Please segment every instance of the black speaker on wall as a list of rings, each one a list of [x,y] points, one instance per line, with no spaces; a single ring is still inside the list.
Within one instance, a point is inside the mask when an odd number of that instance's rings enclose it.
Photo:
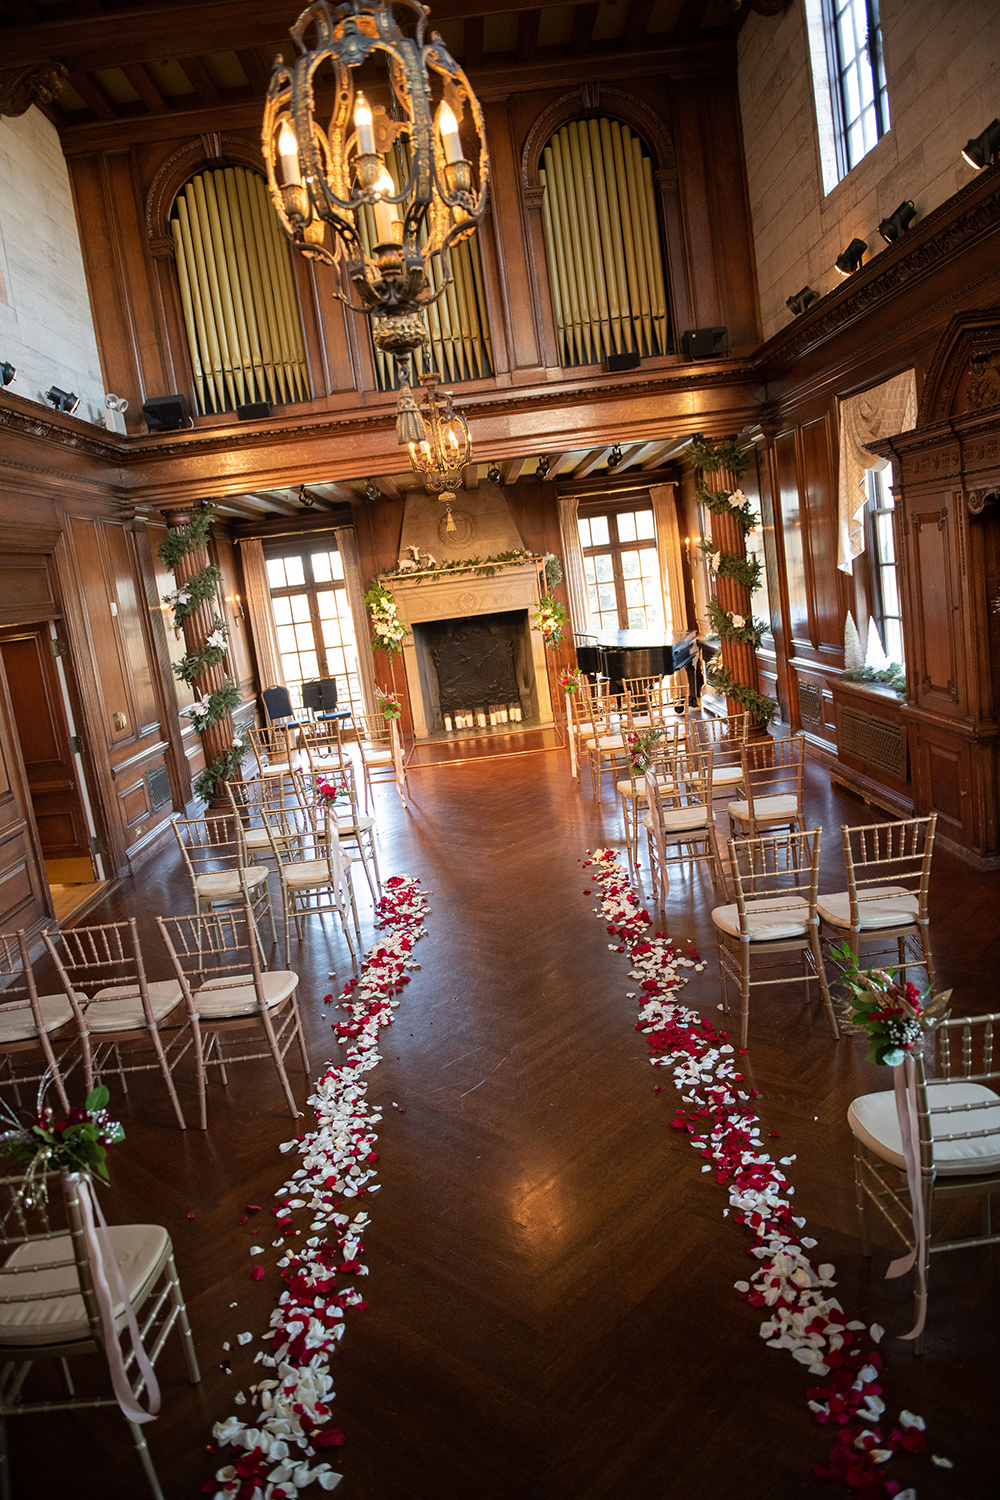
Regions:
[[[256,402],[238,406],[236,410],[238,419],[242,421],[265,419],[270,417],[272,413],[272,405],[268,402]]]
[[[184,395],[175,393],[170,395],[150,398],[143,403],[143,412],[150,432],[173,431],[193,425],[187,400]]]
[[[633,351],[619,354],[608,354],[605,364],[605,368],[609,372],[623,371],[639,367],[641,362],[641,356]]]
[[[724,326],[689,330],[684,332],[682,341],[685,355],[687,359],[702,359],[721,356],[729,351],[728,329]]]

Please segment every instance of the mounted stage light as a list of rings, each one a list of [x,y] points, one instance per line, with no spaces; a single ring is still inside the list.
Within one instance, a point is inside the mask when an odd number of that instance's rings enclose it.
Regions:
[[[11,384],[16,376],[16,367],[11,363],[7,361],[3,361],[0,365],[0,388],[6,388]]]
[[[857,237],[852,240],[848,246],[835,260],[835,267],[840,274],[845,277],[849,276],[861,268],[863,257],[868,248],[865,241]]]
[[[105,393],[105,410],[104,417],[107,430],[123,435],[127,435],[125,416],[129,403],[127,399],[119,397],[112,393]]]
[[[447,252],[473,233],[484,212],[489,171],[482,112],[466,76],[436,33],[424,38],[428,12],[418,0],[394,0],[378,0],[315,0],[300,16],[291,31],[297,55],[293,64],[275,61],[263,120],[263,150],[272,202],[290,240],[305,256],[326,262],[339,283],[334,294],[352,310],[371,316],[373,342],[379,351],[395,361],[399,387],[397,437],[400,444],[424,441],[421,417],[410,389],[413,353],[428,339],[424,310],[439,299],[452,281]],[[322,81],[334,84],[332,117],[317,119],[316,82],[320,68]],[[373,216],[377,243],[367,253],[361,229],[365,206]]]
[[[487,478],[491,483],[500,484],[502,480],[502,474],[498,466],[494,464],[488,467],[487,472]]]
[[[50,401],[55,409],[70,414],[76,411],[79,404],[80,398],[76,393],[68,393],[54,386],[46,392],[46,399]]]
[[[551,462],[549,456],[544,456],[539,459],[535,473],[535,477],[541,480],[545,480],[550,470]]]
[[[1000,119],[995,118],[978,137],[970,139],[962,151],[962,156],[968,164],[977,170],[981,170],[1000,154]]]
[[[798,292],[786,300],[786,305],[792,313],[796,316],[804,312],[811,303],[819,298],[820,293],[806,285]]]
[[[621,465],[623,457],[623,451],[620,444],[616,442],[612,447],[608,456],[607,465],[609,470],[616,468]]]
[[[911,222],[916,216],[916,211],[912,200],[904,200],[893,213],[882,220],[878,226],[879,233],[887,243],[892,243],[903,233],[907,230]]]
[[[311,510],[316,506],[317,497],[309,490],[304,485],[300,485],[297,492],[299,502],[303,509]]]

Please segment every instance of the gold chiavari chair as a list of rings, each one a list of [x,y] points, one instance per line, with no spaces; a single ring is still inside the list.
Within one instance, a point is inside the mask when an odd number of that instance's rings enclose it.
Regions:
[[[69,1110],[64,1078],[76,1064],[72,1061],[66,1066],[69,1037],[76,1034],[74,1004],[64,993],[38,996],[29,951],[23,930],[0,936],[0,1069],[0,1083],[12,1085],[16,1103],[20,1103],[20,1085],[38,1083],[49,1073],[64,1111]]]
[[[1000,1066],[995,1053],[995,1035],[1000,1019],[1000,1012],[974,1017],[955,1017],[939,1022],[935,1029],[936,1076],[928,1082],[923,1052],[915,1049],[920,1189],[923,1201],[927,1281],[932,1254],[1000,1242],[1000,1233],[991,1231],[990,1194],[1000,1191]],[[874,1204],[911,1251],[917,1251],[894,1088],[858,1097],[848,1107],[848,1122],[854,1138],[855,1175],[862,1255],[871,1256],[870,1207]],[[979,1234],[947,1239],[936,1238],[934,1216],[935,1200],[975,1195],[983,1198],[983,1221]],[[912,1341],[914,1354],[923,1353],[923,1331]],[[914,1289],[918,1316],[920,1311],[920,1284]]]
[[[397,740],[394,753],[394,730],[398,738],[398,725],[385,719],[382,713],[368,714],[356,712],[353,717],[365,783],[365,810],[367,814],[376,781],[400,781],[401,749]],[[406,791],[406,774],[403,766],[401,794]]]
[[[670,892],[666,865],[701,861],[708,865],[714,892],[725,891],[725,880],[718,848],[712,801],[712,752],[686,749],[678,754],[655,754],[644,779],[647,809],[643,822],[646,828],[650,867],[657,898],[662,909]],[[667,848],[679,845],[678,852],[668,858]]]
[[[334,912],[338,915],[353,963],[357,958],[348,925],[347,908],[351,908],[359,950],[361,946],[360,923],[350,874],[351,856],[341,848],[336,816],[331,802],[316,803],[306,815],[297,809],[284,809],[281,814],[280,835],[275,835],[274,846],[282,897],[286,955],[290,953],[292,920],[298,941],[303,939],[303,921],[304,917]]]
[[[298,724],[273,724],[263,728],[249,728],[248,735],[257,764],[259,776],[264,777],[287,774],[295,768],[298,754],[297,747],[299,728]]]
[[[593,733],[585,738],[583,743],[589,766],[595,800],[600,802],[602,798],[601,778],[604,771],[623,769],[626,750],[623,737],[627,724],[627,706],[623,696],[615,695],[606,690],[592,687],[590,704]]]
[[[632,727],[626,731],[625,742],[628,752],[625,763],[628,778],[622,777],[616,782],[616,789],[620,797],[629,865],[635,870],[639,866],[639,817],[646,804],[645,772],[636,763],[628,737],[642,728],[633,722]],[[662,755],[674,756],[684,750],[683,722],[671,719],[664,723],[655,722],[644,727],[660,732],[659,750]]]
[[[749,724],[749,712],[742,711],[723,718],[713,715],[692,718],[690,722],[701,746],[713,750],[713,796],[720,798],[724,795],[728,799],[741,790],[743,773],[743,751],[748,742]]]
[[[747,1046],[750,989],[765,984],[797,984],[818,984],[834,1037],[840,1034],[831,1000],[820,949],[817,909],[821,829],[813,831],[729,841],[729,856],[736,902],[713,909],[712,916],[716,931],[724,1008],[729,1009],[728,980],[739,987],[741,1011],[741,1046]],[[794,953],[801,954],[801,974],[774,977],[772,971]],[[751,978],[757,961],[778,955],[778,963],[765,963],[767,978]]]
[[[246,867],[258,865],[272,858],[272,843],[268,831],[268,823],[274,824],[276,810],[288,805],[303,805],[301,782],[297,771],[279,775],[226,781],[225,786],[233,813],[236,832],[241,851],[241,864]]]
[[[266,911],[274,943],[276,934],[268,889],[268,871],[266,867],[245,863],[241,834],[237,826],[239,819],[231,816],[184,819],[175,816],[172,825],[190,883],[196,913],[221,907],[242,907],[244,903],[250,905],[262,955],[264,951],[257,918]]]
[[[857,960],[862,944],[880,943],[879,947],[866,953],[866,959],[888,953],[904,974],[909,967],[925,967],[928,983],[933,989],[935,974],[929,939],[928,905],[930,872],[936,826],[936,813],[927,817],[859,827],[841,826],[848,890],[819,898],[819,919],[831,938],[846,942]]]
[[[305,763],[302,769],[313,775],[319,774],[324,775],[335,771],[350,761],[350,755],[343,737],[343,729],[341,720],[318,720],[300,727],[300,741]]]
[[[124,1091],[127,1075],[159,1069],[180,1128],[187,1129],[172,1076],[193,1042],[184,1012],[182,991],[175,980],[150,981],[147,976],[135,918],[122,922],[67,929],[42,935],[74,1014],[87,1092],[110,1071],[117,1074]]]
[[[743,745],[741,757],[743,797],[729,803],[727,807],[731,829],[752,838],[776,828],[788,828],[790,832],[804,831],[803,780],[804,735],[800,734],[788,738],[754,741]]]
[[[228,1086],[228,1069],[235,1064],[271,1057],[292,1118],[299,1116],[283,1060],[293,1043],[297,1042],[306,1084],[310,1078],[309,1061],[301,1025],[297,999],[298,976],[294,972],[262,968],[252,911],[246,902],[240,910],[156,918],[183,995],[194,1040],[201,1130],[207,1129],[207,1082],[210,1069],[217,1068],[223,1087]]]
[[[304,784],[306,797],[310,796],[315,820],[327,804],[331,806],[343,852],[350,858],[350,848],[356,848],[369,888],[374,906],[382,892],[375,840],[375,816],[360,813],[354,766],[349,759],[331,772],[319,773]],[[318,834],[323,835],[322,817],[316,824]]]

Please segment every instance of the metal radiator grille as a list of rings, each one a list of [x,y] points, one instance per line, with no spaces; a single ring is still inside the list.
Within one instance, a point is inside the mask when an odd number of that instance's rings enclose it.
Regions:
[[[907,742],[905,728],[847,707],[841,707],[839,712],[838,745],[840,750],[889,773],[905,782],[907,773]]]

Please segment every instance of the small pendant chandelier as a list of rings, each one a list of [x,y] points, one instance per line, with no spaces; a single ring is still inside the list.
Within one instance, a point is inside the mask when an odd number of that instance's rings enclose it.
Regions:
[[[400,392],[397,422],[398,442],[419,443],[424,439],[420,414],[411,392],[412,354],[427,339],[423,310],[441,296],[452,279],[447,260],[448,249],[473,233],[485,210],[488,168],[482,112],[466,76],[435,32],[425,44],[426,8],[416,0],[345,0],[337,6],[318,0],[301,13],[291,32],[298,56],[291,67],[276,58],[265,108],[262,144],[272,201],[290,240],[302,254],[333,266],[341,283],[334,294],[354,311],[371,316],[375,347],[395,360]],[[366,252],[361,224],[364,204],[373,212],[375,244]],[[325,126],[317,117],[317,94],[328,94],[333,108]],[[394,14],[394,5],[413,34],[405,35]],[[435,256],[442,271],[436,279],[431,272]],[[394,182],[386,156],[397,171]]]
[[[428,493],[437,495],[446,507],[446,532],[456,531],[452,510],[456,490],[461,487],[463,467],[471,461],[472,446],[467,422],[463,414],[453,408],[451,393],[437,391],[438,373],[432,372],[420,377],[426,389],[419,410],[425,434],[424,439],[408,442],[412,469],[421,478]]]

